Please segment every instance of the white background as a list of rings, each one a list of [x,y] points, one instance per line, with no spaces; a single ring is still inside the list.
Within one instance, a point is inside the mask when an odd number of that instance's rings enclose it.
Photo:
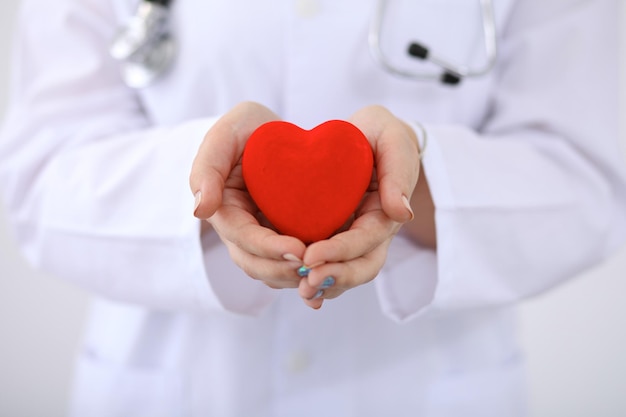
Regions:
[[[554,291],[524,304],[521,309],[522,339],[529,366],[532,417],[626,417],[626,248],[602,265]],[[86,294],[62,282],[34,271],[22,260],[8,234],[4,215],[0,209],[0,417],[62,417],[65,410],[73,357],[77,348],[88,298]],[[0,117],[5,111],[9,47],[17,0],[0,0]],[[622,125],[626,127],[626,105],[624,107]],[[623,82],[622,97],[626,98],[626,89]],[[621,19],[626,23],[626,6]],[[626,50],[621,61],[626,62]],[[626,75],[626,64],[621,71]],[[626,42],[626,29],[622,37]]]

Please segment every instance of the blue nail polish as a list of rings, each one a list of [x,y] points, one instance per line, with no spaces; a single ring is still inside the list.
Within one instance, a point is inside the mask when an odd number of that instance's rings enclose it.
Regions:
[[[310,273],[311,269],[303,265],[297,271],[298,276],[299,276],[302,278],[308,277],[309,273]]]
[[[331,287],[335,284],[335,280],[334,277],[330,276],[327,276],[319,288],[323,290],[323,289],[327,289]]]
[[[325,291],[320,289],[314,296],[309,299],[309,301],[311,301],[319,298],[323,296],[324,292]]]

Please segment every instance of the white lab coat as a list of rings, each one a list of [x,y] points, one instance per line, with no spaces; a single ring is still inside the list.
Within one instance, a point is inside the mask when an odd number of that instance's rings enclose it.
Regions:
[[[79,364],[71,408],[74,416],[446,416],[522,416],[525,411],[523,361],[516,342],[513,303],[555,286],[610,254],[624,240],[626,197],[617,135],[617,1],[496,0],[500,58],[494,71],[484,78],[465,80],[459,88],[395,78],[374,63],[368,52],[367,31],[375,4],[374,0],[174,1],[171,26],[180,49],[172,70],[151,87],[135,92],[121,82],[118,64],[106,55],[109,41],[135,8],[135,0],[25,0],[20,17],[10,108],[0,144],[0,184],[19,244],[32,264],[91,291],[95,296]],[[431,135],[423,162],[436,207],[438,253],[418,247],[401,234],[393,241],[386,265],[374,281],[325,303],[321,311],[307,309],[293,290],[273,290],[245,276],[231,261],[215,234],[200,242],[200,224],[191,214],[194,201],[187,184],[191,163],[204,133],[219,115],[244,99],[261,102],[287,119],[308,129],[328,119],[345,118],[367,104],[380,103],[402,118],[422,122]],[[431,65],[413,62],[403,54],[409,39],[420,39],[450,58],[480,64],[483,59],[477,2],[462,0],[390,1],[383,30],[383,50],[397,66],[433,70]]]

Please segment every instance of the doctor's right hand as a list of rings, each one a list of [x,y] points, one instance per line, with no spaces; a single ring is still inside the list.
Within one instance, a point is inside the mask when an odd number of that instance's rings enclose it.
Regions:
[[[297,288],[301,279],[295,271],[301,266],[306,244],[293,237],[280,235],[270,227],[252,200],[246,189],[242,176],[241,159],[246,142],[255,129],[264,123],[280,119],[271,110],[257,103],[245,102],[236,106],[218,120],[205,136],[193,163],[190,179],[191,189],[196,198],[195,216],[200,219],[209,223],[218,234],[227,247],[234,262],[252,278],[260,280],[272,288]]]

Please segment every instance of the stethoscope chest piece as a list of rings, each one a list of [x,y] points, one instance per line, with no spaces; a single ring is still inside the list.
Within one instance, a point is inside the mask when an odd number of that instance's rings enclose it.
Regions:
[[[143,0],[139,5],[136,14],[132,17],[127,26],[122,28],[113,40],[110,47],[110,55],[121,63],[121,74],[125,83],[132,88],[142,88],[151,84],[168,69],[174,60],[176,53],[176,45],[167,28],[168,20],[168,2]]]
[[[139,62],[131,60],[124,63],[122,69],[122,76],[126,84],[130,87],[139,89],[147,86],[151,84],[168,69],[174,58],[176,51],[175,43],[172,38],[167,37],[158,41],[157,45]]]

